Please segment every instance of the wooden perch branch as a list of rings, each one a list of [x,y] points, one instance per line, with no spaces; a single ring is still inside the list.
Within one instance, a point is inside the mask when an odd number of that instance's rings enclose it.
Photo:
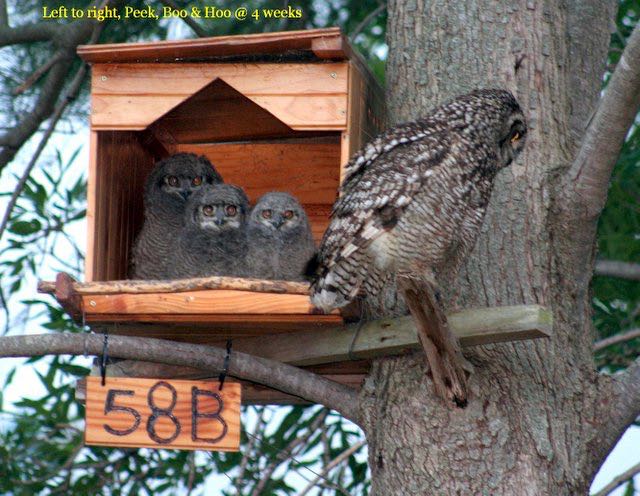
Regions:
[[[404,353],[408,351],[422,349],[411,317],[383,319],[360,324],[324,329],[296,332],[294,337],[288,333],[272,335],[267,339],[261,336],[233,339],[233,349],[242,352],[298,366],[309,366],[353,360],[367,359]],[[463,347],[502,342],[550,337],[552,329],[551,311],[537,305],[520,305],[506,307],[470,309],[448,315],[447,318],[452,331]],[[194,378],[211,377],[219,372],[210,370],[206,372],[192,367],[180,367],[146,362],[125,360],[110,369],[112,373],[132,377],[185,377]],[[353,339],[357,332],[357,340]]]
[[[563,191],[573,191],[573,202],[564,202],[566,217],[595,221],[603,208],[606,200],[610,177],[626,135],[636,116],[640,105],[640,26],[637,26],[629,38],[626,47],[614,72],[610,79],[593,118],[586,131],[579,151],[565,179]]]
[[[309,372],[275,361],[257,357],[233,350],[229,362],[229,375],[264,385],[333,409],[354,422],[358,422],[358,405],[357,396],[354,390]],[[156,339],[111,335],[109,339],[109,355],[113,357],[183,366],[189,366],[201,369],[221,369],[226,353],[225,349],[209,346],[188,344]],[[86,354],[98,356],[102,354],[103,342],[102,336],[94,334],[53,334],[0,337],[0,357],[25,357],[67,354],[79,355]]]
[[[308,283],[288,281],[270,281],[258,279],[223,277],[218,276],[177,280],[120,280],[116,281],[83,283],[77,282],[67,275],[74,292],[80,295],[103,294],[132,294],[185,292],[212,289],[220,289],[285,294],[295,294],[308,295],[309,287]],[[38,286],[38,292],[52,294],[56,292],[56,282],[48,281],[39,281]]]

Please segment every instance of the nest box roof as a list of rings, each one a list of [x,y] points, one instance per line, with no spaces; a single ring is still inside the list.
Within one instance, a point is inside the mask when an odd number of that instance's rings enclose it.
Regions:
[[[341,60],[353,58],[354,53],[339,28],[320,29],[212,37],[183,40],[140,43],[85,45],[78,47],[78,54],[88,63],[100,63],[123,62],[127,63],[146,62],[188,62],[225,59],[238,60],[282,59],[287,60],[314,60],[324,59]]]

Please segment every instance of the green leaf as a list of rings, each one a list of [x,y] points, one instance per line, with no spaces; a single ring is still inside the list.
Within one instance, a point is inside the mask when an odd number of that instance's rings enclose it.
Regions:
[[[36,219],[29,221],[18,221],[11,224],[8,230],[12,233],[20,235],[28,235],[36,233],[42,229],[42,224]]]

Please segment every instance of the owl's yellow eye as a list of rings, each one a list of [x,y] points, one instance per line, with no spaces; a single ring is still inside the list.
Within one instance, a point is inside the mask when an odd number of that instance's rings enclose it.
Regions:
[[[287,219],[292,219],[294,215],[294,212],[291,210],[286,210],[284,213],[284,218]]]
[[[232,217],[236,215],[237,211],[237,207],[234,205],[228,205],[225,210],[227,215],[228,216]]]
[[[272,216],[272,211],[270,210],[263,210],[261,213],[262,217],[265,219],[270,219]]]
[[[214,212],[214,210],[213,206],[209,205],[205,205],[202,209],[203,212],[205,216],[212,216]]]
[[[520,139],[521,137],[520,133],[516,131],[512,136],[510,140],[511,143],[514,143]]]
[[[195,186],[200,186],[202,183],[202,177],[200,176],[196,176],[192,181],[192,185]]]
[[[169,185],[173,187],[177,187],[179,183],[178,177],[170,175],[172,176],[167,176],[166,180]]]

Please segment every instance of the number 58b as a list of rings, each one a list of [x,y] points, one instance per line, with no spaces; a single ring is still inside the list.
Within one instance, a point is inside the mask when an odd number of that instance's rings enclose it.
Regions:
[[[136,391],[132,389],[108,389],[104,403],[104,416],[107,417],[116,413],[130,417],[130,425],[125,428],[117,428],[106,422],[102,426],[107,433],[117,436],[128,436],[134,432],[140,427],[142,422],[150,439],[159,444],[164,445],[172,443],[181,433],[186,416],[191,427],[190,437],[192,442],[215,444],[224,438],[228,431],[227,423],[222,417],[224,403],[220,394],[206,389],[201,389],[196,386],[191,386],[190,403],[190,412],[185,408],[175,409],[178,402],[178,393],[175,387],[168,382],[159,380],[149,388],[146,397],[146,405],[151,413],[146,418],[135,408],[131,406],[125,406],[128,402],[126,398],[133,399]],[[199,434],[200,422],[205,419],[219,423],[222,431],[215,437],[204,437]],[[216,406],[213,412],[201,412],[201,400],[212,400]],[[169,401],[165,401],[168,393]],[[157,428],[160,423],[163,427]]]

